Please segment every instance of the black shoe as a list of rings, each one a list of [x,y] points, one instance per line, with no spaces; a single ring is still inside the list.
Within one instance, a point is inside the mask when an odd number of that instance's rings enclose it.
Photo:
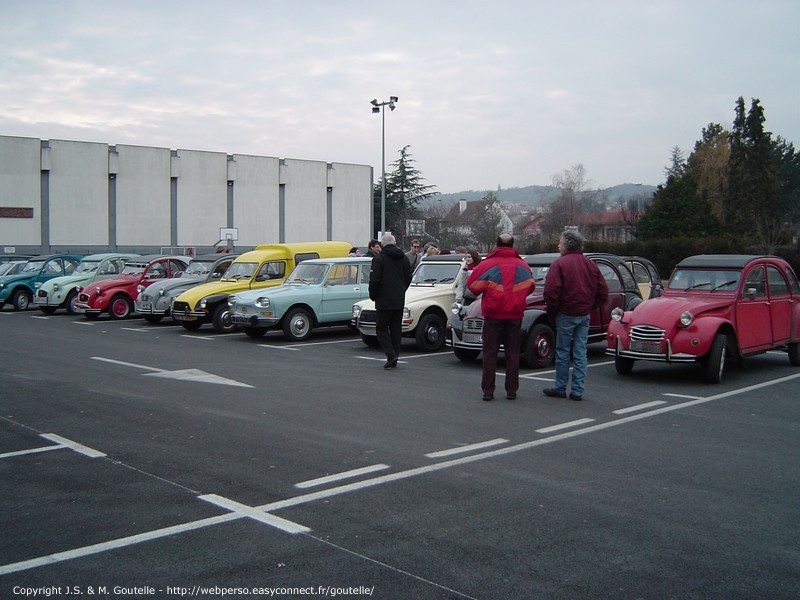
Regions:
[[[484,393],[482,397],[482,400],[485,401],[491,401],[494,399],[493,394],[490,394]]]
[[[583,398],[582,395],[577,394],[573,392],[571,392],[568,397],[574,401],[582,401]]]
[[[385,369],[391,369],[396,367],[398,362],[398,358],[394,358],[392,359],[387,359],[387,360],[383,367]]]
[[[517,395],[516,393],[507,393],[506,397],[508,400],[512,400],[516,399]]]
[[[566,391],[561,391],[555,388],[546,388],[542,390],[545,396],[559,398],[566,398]]]

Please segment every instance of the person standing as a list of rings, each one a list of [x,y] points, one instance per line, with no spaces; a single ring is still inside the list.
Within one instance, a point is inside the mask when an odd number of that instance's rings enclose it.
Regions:
[[[512,400],[516,398],[519,385],[520,330],[527,297],[535,288],[535,281],[530,269],[513,247],[514,239],[510,233],[503,233],[497,239],[496,246],[471,272],[467,280],[467,288],[476,295],[482,294],[483,332],[483,366],[481,384],[484,402],[494,400],[495,380],[498,353],[501,343],[504,347],[506,369],[505,378],[506,399]]]
[[[373,239],[368,242],[368,249],[366,255],[373,258],[378,255],[382,251],[381,244],[377,239]]]
[[[593,308],[603,306],[608,296],[608,287],[597,265],[583,254],[584,238],[579,232],[567,230],[562,233],[558,246],[561,256],[549,267],[544,286],[544,297],[549,317],[556,327],[556,378],[555,387],[543,389],[544,396],[566,398],[571,354],[574,361],[569,397],[577,402],[583,399],[588,362],[587,349],[590,315]]]
[[[411,283],[412,271],[406,255],[397,245],[393,234],[384,234],[381,240],[382,250],[372,259],[369,284],[369,298],[374,301],[377,314],[376,321],[376,333],[378,341],[387,358],[384,369],[396,368],[401,347],[402,327],[402,317],[405,300],[405,293]]]
[[[412,270],[413,271],[419,263],[420,257],[420,242],[417,238],[411,241],[411,250],[405,254],[408,259]]]

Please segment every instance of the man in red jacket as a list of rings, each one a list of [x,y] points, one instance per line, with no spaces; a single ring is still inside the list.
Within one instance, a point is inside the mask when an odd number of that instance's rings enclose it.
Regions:
[[[562,233],[558,247],[561,256],[549,267],[544,286],[544,294],[548,315],[556,327],[556,378],[555,387],[542,390],[545,396],[565,398],[570,364],[570,353],[574,361],[569,398],[578,401],[583,399],[585,377],[588,365],[587,346],[591,310],[604,304],[608,296],[608,288],[605,280],[596,264],[582,254],[584,239],[579,232],[569,230]]]
[[[467,286],[475,295],[482,294],[481,307],[484,318],[483,327],[483,367],[481,385],[484,402],[493,400],[498,351],[501,343],[504,347],[506,368],[505,379],[506,396],[510,401],[516,398],[519,382],[520,329],[528,295],[534,290],[535,282],[530,269],[513,247],[514,239],[511,234],[505,233],[498,236],[496,248],[472,270],[467,280]]]

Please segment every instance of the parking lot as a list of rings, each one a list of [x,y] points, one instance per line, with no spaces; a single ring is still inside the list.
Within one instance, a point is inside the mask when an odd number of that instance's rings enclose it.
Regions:
[[[408,339],[397,370],[383,370],[384,357],[344,327],[321,331],[304,343],[289,343],[274,331],[259,339],[202,329],[191,333],[169,323],[150,325],[139,319],[114,321],[0,311],[0,527],[0,598],[24,595],[134,597],[223,597],[532,598],[797,598],[800,593],[800,465],[799,372],[780,351],[749,359],[745,369],[730,367],[721,385],[708,384],[699,366],[639,363],[631,376],[619,377],[600,344],[592,346],[584,402],[547,398],[540,391],[554,380],[552,370],[522,370],[518,400],[504,400],[500,374],[495,402],[481,402],[480,363],[461,363],[449,352],[421,354]]]

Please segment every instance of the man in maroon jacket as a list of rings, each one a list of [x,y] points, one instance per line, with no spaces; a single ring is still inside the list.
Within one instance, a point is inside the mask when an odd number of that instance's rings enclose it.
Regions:
[[[520,329],[528,295],[534,290],[535,282],[530,269],[513,247],[514,239],[511,234],[505,233],[498,237],[496,247],[471,272],[467,280],[467,286],[475,295],[482,294],[481,307],[484,318],[483,327],[483,368],[481,384],[484,402],[493,400],[497,357],[500,345],[504,346],[506,368],[505,379],[506,397],[511,400],[516,398],[519,382]]]
[[[579,232],[569,230],[562,233],[558,247],[561,257],[554,261],[547,273],[544,286],[544,298],[550,320],[556,325],[556,386],[542,390],[545,396],[565,398],[569,371],[571,353],[574,361],[569,397],[579,402],[583,398],[585,378],[588,366],[587,346],[591,308],[602,306],[608,296],[608,287],[597,265],[582,254],[584,239]]]

